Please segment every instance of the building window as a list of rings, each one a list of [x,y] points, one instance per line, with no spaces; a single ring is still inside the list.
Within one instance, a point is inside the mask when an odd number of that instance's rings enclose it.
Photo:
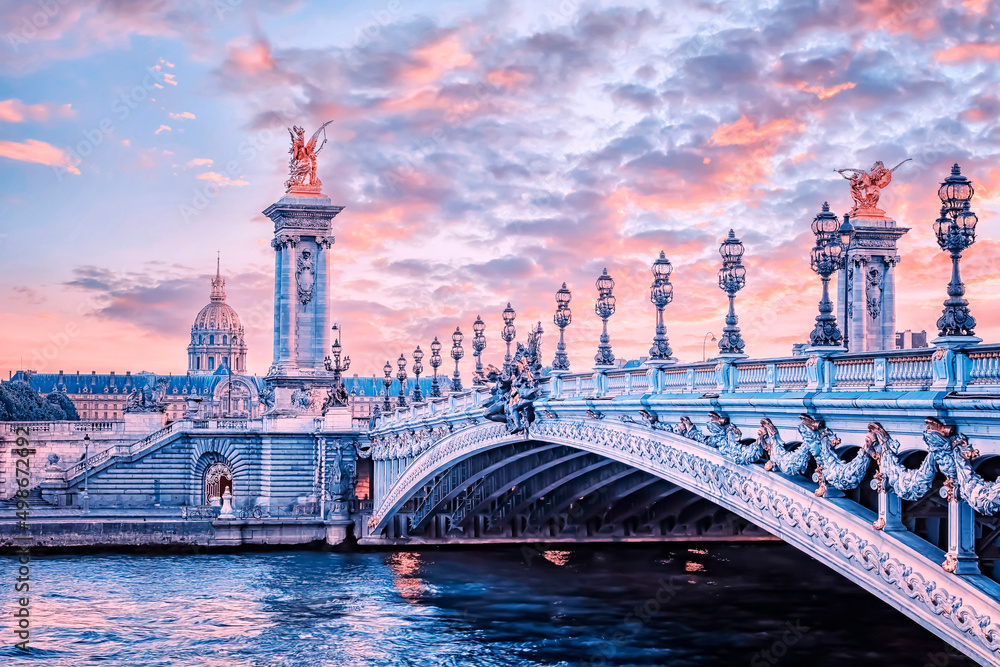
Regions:
[[[209,343],[210,345],[214,345],[214,335],[210,335],[209,339]]]
[[[213,370],[215,366],[214,363],[214,357],[209,355],[208,360],[208,370]]]
[[[108,412],[104,412],[104,418],[107,419],[108,417]]]
[[[222,341],[223,345],[229,344],[228,343],[228,339],[227,335],[223,335],[223,339]]]
[[[200,370],[200,357],[198,357],[195,359],[196,365],[196,370]]]

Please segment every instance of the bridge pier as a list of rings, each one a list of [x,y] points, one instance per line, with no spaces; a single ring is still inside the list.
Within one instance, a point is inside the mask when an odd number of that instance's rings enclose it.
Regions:
[[[958,575],[969,575],[980,574],[977,555],[975,551],[975,517],[972,507],[966,502],[958,498],[956,493],[944,486],[942,492],[946,492],[949,499],[947,528],[948,534],[948,550],[943,568]]]
[[[901,498],[890,490],[879,489],[878,499],[879,503],[878,508],[879,518],[875,523],[875,527],[885,532],[904,532],[908,529],[903,524],[901,519],[902,515]]]

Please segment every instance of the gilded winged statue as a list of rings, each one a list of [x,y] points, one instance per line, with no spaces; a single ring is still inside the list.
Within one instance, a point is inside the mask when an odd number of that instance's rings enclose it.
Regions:
[[[850,213],[852,217],[866,211],[878,211],[877,206],[881,190],[888,186],[893,172],[906,162],[912,160],[908,158],[891,169],[887,169],[881,161],[876,161],[869,172],[857,169],[835,169],[836,172],[849,181],[854,206]]]
[[[297,126],[288,129],[292,142],[289,152],[289,179],[285,182],[286,192],[297,186],[309,186],[318,190],[322,184],[317,175],[317,156],[327,141],[325,133],[325,127],[333,122],[332,120],[324,123],[312,136],[307,143],[304,137],[304,128]],[[317,146],[317,142],[321,131],[323,135],[322,143]]]

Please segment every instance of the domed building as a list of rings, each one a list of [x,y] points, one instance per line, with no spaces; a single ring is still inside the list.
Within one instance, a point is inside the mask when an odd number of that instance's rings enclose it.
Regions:
[[[246,372],[246,347],[243,326],[235,310],[225,302],[225,281],[221,278],[219,265],[217,261],[217,273],[212,282],[210,301],[198,314],[191,329],[191,342],[188,347],[189,364],[188,375],[207,375],[215,373],[220,367],[226,366],[234,373],[241,374]]]

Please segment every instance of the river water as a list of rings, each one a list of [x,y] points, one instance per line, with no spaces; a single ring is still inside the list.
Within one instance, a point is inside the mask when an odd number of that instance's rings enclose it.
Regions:
[[[699,665],[805,665],[954,666],[971,664],[903,615],[788,546],[763,544],[608,546],[536,554],[514,546],[484,550],[356,553],[288,552],[193,555],[103,555],[39,557],[31,561],[31,652],[26,656],[12,646],[13,583],[3,582],[0,665],[143,667],[189,665],[201,667],[314,666],[370,666]],[[1,556],[2,572],[13,582],[13,556]]]

